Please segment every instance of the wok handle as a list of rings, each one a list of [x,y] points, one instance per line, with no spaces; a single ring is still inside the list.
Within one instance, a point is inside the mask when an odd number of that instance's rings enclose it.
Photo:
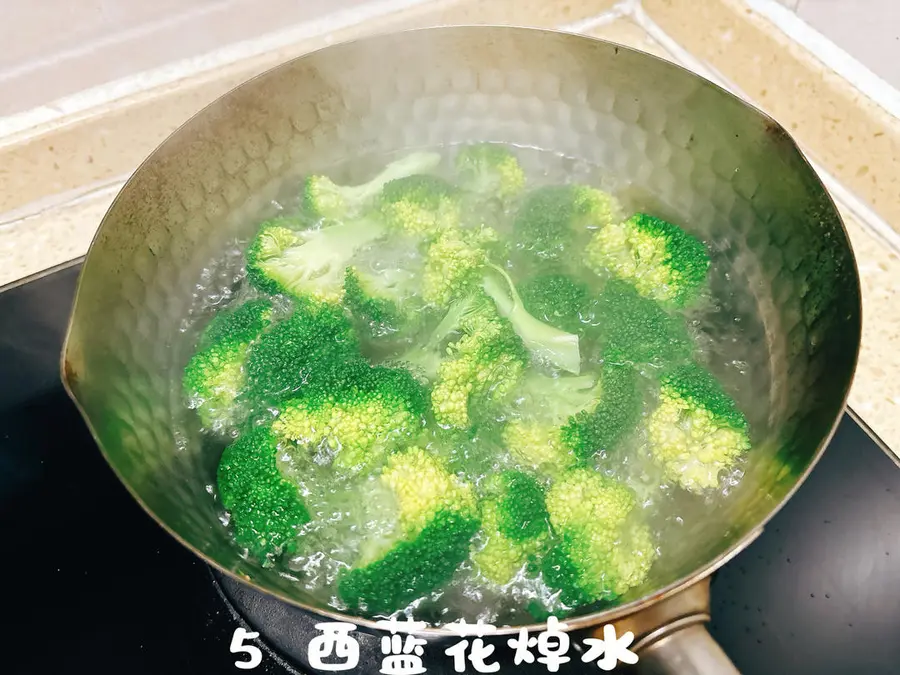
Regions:
[[[682,627],[671,625],[667,627],[666,634],[638,651],[639,660],[635,668],[640,675],[740,675],[740,672],[707,630],[704,621],[691,616],[692,621],[686,621]]]

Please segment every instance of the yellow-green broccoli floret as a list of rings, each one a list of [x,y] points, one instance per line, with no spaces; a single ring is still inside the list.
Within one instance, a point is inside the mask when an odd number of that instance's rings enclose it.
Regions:
[[[341,186],[336,184],[328,177],[320,174],[309,176],[304,183],[301,196],[303,207],[305,212],[316,217],[338,220],[355,217],[373,205],[385,185],[393,180],[430,171],[437,167],[440,162],[440,155],[432,152],[416,152],[389,163],[378,175],[365,183],[355,186]]]
[[[392,541],[378,543],[362,553],[356,564],[341,576],[338,585],[338,596],[352,609],[370,614],[390,614],[446,583],[469,556],[471,540],[480,527],[475,498],[471,487],[449,472],[441,460],[418,447],[412,447],[390,457],[378,480],[394,501],[397,518],[396,534]]]
[[[483,289],[494,301],[501,315],[508,319],[526,347],[536,360],[577,375],[581,368],[581,355],[578,335],[563,331],[532,316],[525,308],[513,282],[507,272],[498,266],[490,264],[488,272],[483,279]]]
[[[609,224],[594,235],[585,250],[585,263],[600,275],[608,271],[617,277],[633,284],[641,295],[674,306],[684,306],[696,296],[706,279],[710,260],[704,243],[677,226],[661,219],[640,212],[622,223]]]
[[[471,230],[449,229],[443,232],[427,247],[422,284],[422,298],[425,302],[441,307],[447,307],[451,302],[466,296],[480,283],[484,267],[488,261],[486,246],[497,240],[496,232],[491,228],[485,227]]]
[[[698,493],[718,486],[722,473],[734,467],[737,461],[751,447],[748,422],[734,401],[709,372],[694,363],[675,369],[661,379],[660,403],[647,422],[649,446],[651,454],[664,470],[666,477],[687,490]]]
[[[433,387],[431,397],[433,413],[438,424],[459,428],[470,426],[472,411],[490,406],[504,398],[517,383],[527,367],[528,355],[519,337],[508,320],[499,315],[490,299],[484,296],[475,296],[471,301],[471,307],[459,319],[460,338],[447,346],[445,356],[437,367],[437,380]]]
[[[648,527],[640,519],[634,494],[628,487],[589,468],[576,468],[563,475],[549,490],[546,497],[547,508],[556,539],[553,547],[542,561],[543,579],[549,587],[560,592],[559,599],[562,604],[571,609],[601,601],[610,602],[645,581],[657,553]]]
[[[461,223],[461,206],[458,190],[443,179],[429,175],[414,175],[392,181],[385,185],[379,200],[379,209],[384,222],[392,230],[410,235],[432,239],[448,229],[458,228]]]
[[[591,229],[605,227],[619,217],[619,206],[614,197],[600,190],[582,185],[555,185],[538,188],[527,195],[515,218],[513,226],[517,247],[536,261],[560,261],[580,254],[580,243]]]
[[[480,572],[491,582],[502,585],[507,583],[535,556],[539,553],[549,534],[549,522],[544,497],[544,489],[534,477],[521,471],[507,470],[490,478],[485,490],[486,496],[481,505],[483,547],[474,554],[473,558]]]
[[[265,299],[255,299],[217,313],[205,329],[201,336],[198,348],[186,366],[183,379],[183,386],[190,407],[195,408],[204,427],[217,433],[236,423],[236,400],[246,383],[245,362],[250,345],[258,339],[271,321],[273,309],[272,303]]]
[[[502,441],[516,462],[547,476],[552,476],[573,466],[578,461],[573,452],[562,440],[562,431],[560,426],[548,422],[526,419],[514,419],[505,424],[502,435]]]
[[[229,514],[229,520],[236,542],[249,550],[252,555],[265,559],[285,551],[290,552],[302,526],[310,520],[310,515],[297,486],[283,476],[277,466],[278,439],[269,426],[252,426],[244,431],[223,453],[217,471],[218,492],[223,506]]]
[[[372,366],[363,360],[355,360],[346,365],[340,386],[327,391],[319,389],[286,403],[273,425],[274,432],[298,445],[300,452],[308,452],[325,444],[335,456],[334,466],[346,470],[357,470],[373,466],[388,452],[398,447],[422,426],[428,406],[427,394],[421,384],[405,369]]]
[[[288,228],[277,222],[264,222],[246,254],[247,274],[250,283],[263,292],[338,303],[342,299],[345,273],[348,262],[359,249],[380,239],[385,233],[384,226],[373,220],[360,219],[299,231]]]
[[[563,426],[581,412],[594,410],[602,398],[602,387],[599,376],[592,374],[551,377],[532,372],[525,378],[520,386],[510,395],[514,400],[502,437],[504,445],[518,463],[543,475],[553,476],[575,465],[578,460],[572,448],[563,441]]]
[[[524,189],[526,180],[524,171],[515,156],[507,146],[494,143],[479,143],[461,148],[457,154],[455,163],[459,182],[464,189],[485,197],[496,197],[502,200],[506,200],[516,196]]]

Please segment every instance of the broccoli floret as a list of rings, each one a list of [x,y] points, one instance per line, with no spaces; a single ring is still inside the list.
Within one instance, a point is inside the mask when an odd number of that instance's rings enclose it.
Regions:
[[[423,342],[414,346],[401,356],[387,362],[404,367],[413,372],[420,381],[431,383],[437,379],[439,369],[448,342],[459,335],[464,316],[469,313],[480,311],[480,302],[476,301],[474,297],[468,297],[452,304],[438,324]]]
[[[246,364],[247,382],[244,397],[255,405],[271,405],[317,391],[328,391],[340,385],[348,362],[360,358],[359,343],[351,324],[339,305],[309,301],[298,301],[294,310],[287,318],[271,326],[249,350]]]
[[[585,263],[600,275],[607,270],[617,277],[633,284],[641,295],[675,306],[684,306],[696,296],[706,279],[710,260],[704,243],[672,223],[646,214],[638,213],[622,223],[609,224],[594,235],[585,249]]]
[[[525,310],[535,317],[561,330],[582,336],[597,322],[597,303],[587,285],[565,274],[557,273],[537,275],[519,285],[519,293]]]
[[[422,386],[407,370],[370,365],[364,360],[348,362],[340,388],[325,391],[320,389],[285,404],[281,413],[273,425],[273,431],[299,445],[299,451],[307,453],[318,448],[324,443],[335,454],[334,466],[346,470],[357,470],[373,466],[388,452],[396,448],[422,426],[428,406],[427,394]]]
[[[200,339],[198,349],[186,365],[183,378],[183,387],[190,407],[197,409],[203,427],[216,432],[222,431],[235,423],[236,407],[234,402],[247,381],[244,366],[249,347],[268,326],[272,318],[273,307],[271,301],[264,299],[256,299],[217,313],[205,329]]]
[[[481,143],[460,148],[455,162],[459,183],[463,188],[481,196],[496,197],[505,200],[517,196],[524,188],[526,180],[524,171],[513,153],[505,146],[493,143]]]
[[[602,390],[599,377],[593,374],[553,377],[532,373],[523,380],[522,385],[513,392],[514,402],[502,435],[505,446],[517,462],[546,476],[552,476],[573,466],[578,460],[573,451],[563,440],[563,426],[581,412],[594,409],[601,400]]]
[[[399,269],[393,269],[363,272],[359,267],[348,267],[345,272],[343,303],[353,318],[355,327],[359,334],[369,340],[380,340],[413,334],[422,325],[426,318],[423,305],[415,295],[416,280]]]
[[[611,601],[644,582],[656,557],[656,551],[648,528],[639,518],[634,493],[626,486],[587,468],[577,468],[568,472],[550,488],[546,496],[546,505],[556,538],[554,546],[542,561],[543,579],[550,588],[560,591],[559,600],[568,607],[574,608],[600,601]]]
[[[487,296],[477,295],[465,303],[465,311],[451,309],[451,315],[457,318],[461,337],[447,346],[444,359],[439,362],[436,381],[431,396],[433,413],[438,424],[465,429],[471,424],[471,410],[490,409],[492,403],[502,400],[517,383],[527,367],[528,361],[527,351],[509,321],[500,316]]]
[[[489,268],[498,274],[487,273],[483,280],[483,289],[494,300],[501,315],[509,320],[526,347],[538,361],[547,363],[571,373],[578,374],[581,368],[581,357],[578,336],[558,329],[537,319],[526,310],[512,280],[504,269],[492,264]]]
[[[218,492],[223,506],[229,514],[229,520],[236,542],[258,558],[267,559],[284,551],[290,551],[301,527],[310,520],[310,515],[297,486],[286,479],[280,472],[276,463],[279,441],[269,426],[253,426],[243,432],[223,453],[217,471]]]
[[[717,380],[706,370],[695,364],[675,368],[661,379],[660,404],[651,415],[647,423],[650,451],[656,462],[660,464],[668,478],[685,489],[697,493],[718,486],[721,473],[734,467],[739,458],[751,447],[748,422],[732,398],[727,395]]]
[[[446,583],[469,554],[470,541],[478,530],[479,522],[476,518],[453,511],[440,511],[417,536],[400,542],[383,556],[364,567],[352,570],[339,581],[339,594],[342,600],[355,610],[359,609],[372,614],[390,614],[406,606],[416,599]]]
[[[683,318],[668,313],[656,302],[639,294],[635,288],[626,282],[615,280],[609,280],[599,298],[597,313],[604,358],[614,363],[646,364],[661,367],[684,361],[690,357],[692,346]]]
[[[484,227],[470,230],[450,229],[440,234],[436,240],[429,245],[426,254],[422,285],[422,297],[425,302],[441,307],[446,307],[453,301],[468,295],[481,279],[483,269],[488,260],[485,246],[497,240],[496,232],[491,228]]]
[[[566,257],[578,255],[578,240],[592,228],[604,228],[617,218],[619,209],[617,201],[610,195],[597,189],[581,185],[563,185],[540,187],[527,195],[513,223],[517,246],[531,257],[540,261],[559,261]]]
[[[562,441],[562,427],[547,422],[524,419],[516,419],[508,422],[504,427],[502,434],[502,442],[515,460],[522,465],[550,477],[575,465],[577,459],[571,449]]]
[[[473,558],[480,572],[491,582],[502,585],[508,583],[529,559],[537,555],[549,535],[548,516],[544,499],[544,489],[534,477],[523,472],[509,470],[495,475],[489,479],[486,489],[486,498],[481,502],[482,534],[485,540],[484,546],[474,554]]]
[[[643,400],[638,384],[638,375],[632,367],[609,364],[604,364],[601,371],[601,381],[602,393],[598,405],[592,409],[586,409],[574,415],[561,429],[561,439],[564,445],[570,448],[578,459],[585,460],[600,452],[612,452],[626,436],[637,427],[642,414]]]
[[[386,232],[381,224],[371,220],[355,220],[302,231],[292,230],[278,223],[264,222],[246,254],[247,274],[250,283],[263,292],[271,294],[285,294],[297,297],[308,297],[322,301],[337,302],[342,298],[345,272],[348,262],[359,249],[381,238]]]
[[[474,495],[470,487],[451,474],[439,459],[420,448],[414,447],[392,455],[378,479],[379,486],[386,488],[395,504],[397,525],[395,538],[386,542],[380,541],[363,551],[354,566],[342,575],[338,584],[338,593],[341,599],[354,610],[361,610],[371,614],[390,614],[446,583],[462,562],[468,558],[471,540],[480,527]]]
[[[302,192],[302,203],[305,211],[317,217],[339,220],[358,215],[375,202],[385,185],[394,180],[409,176],[428,172],[437,167],[440,162],[440,155],[432,152],[416,152],[390,163],[376,176],[366,183],[356,186],[340,186],[324,175],[312,175],[305,180]]]
[[[414,175],[392,181],[385,185],[379,201],[379,209],[385,223],[390,229],[419,237],[434,238],[446,230],[458,227],[461,223],[461,204],[457,189],[443,179],[428,175]]]

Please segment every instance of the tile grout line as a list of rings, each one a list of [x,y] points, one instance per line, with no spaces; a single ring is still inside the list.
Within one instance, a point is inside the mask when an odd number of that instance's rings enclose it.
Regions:
[[[204,17],[222,11],[222,5],[204,5],[173,16],[165,16],[125,29],[78,46],[70,48],[52,55],[31,60],[21,64],[0,70],[0,82],[23,76],[39,68],[45,67],[59,61],[86,55],[99,48],[107,46],[115,45],[148,35],[162,28],[173,26],[188,20]]]
[[[129,174],[94,183],[30,203],[17,209],[0,214],[0,234],[28,221],[65,208],[76,207],[82,204],[93,201],[99,198],[114,198],[128,180]]]
[[[635,0],[622,0],[607,10],[594,16],[574,22],[557,26],[556,29],[563,32],[574,33],[583,33],[609,24],[623,17],[630,16]]]
[[[864,201],[847,188],[821,165],[812,159],[809,152],[798,143],[802,151],[834,199],[856,217],[867,232],[895,253],[900,255],[900,235]],[[753,98],[749,96],[709,64],[699,59],[682,47],[657,24],[642,7],[639,0],[635,0],[631,5],[631,18],[676,59],[679,64],[715,83],[752,105],[756,105]]]
[[[425,4],[431,0],[378,0],[363,5],[338,11],[313,20],[302,22],[289,28],[239,42],[208,52],[144,71],[97,86],[20,113],[0,118],[0,145],[20,141],[19,135],[28,136],[45,126],[64,120],[66,124],[81,119],[94,109],[126,97],[143,93],[148,89],[166,86],[188,77],[204,73],[301,42],[315,36],[324,37],[326,44],[331,42],[331,33]]]
[[[838,45],[800,18],[796,12],[782,5],[776,0],[742,0],[749,8],[773,24],[793,41],[811,54],[829,69],[837,74],[886,111],[895,117],[900,118],[900,91],[880,77]]]

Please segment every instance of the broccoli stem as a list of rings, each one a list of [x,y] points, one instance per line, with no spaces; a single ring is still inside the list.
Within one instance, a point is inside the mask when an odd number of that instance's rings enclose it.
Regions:
[[[460,329],[461,322],[468,314],[479,311],[479,302],[474,297],[467,297],[454,303],[449,309],[441,321],[431,333],[424,345],[420,347],[415,347],[400,358],[400,362],[408,363],[418,368],[427,380],[433,380],[437,377],[438,371],[443,355],[441,345],[451,334]]]
[[[303,233],[303,242],[285,249],[279,258],[274,260],[270,264],[278,268],[285,288],[291,292],[302,292],[309,287],[314,288],[323,285],[339,285],[342,280],[347,261],[362,247],[381,238],[385,233],[384,226],[374,221],[366,220],[352,220]]]
[[[507,283],[503,284],[489,274],[484,276],[482,285],[485,291],[494,301],[501,315],[508,319],[528,350],[538,358],[548,361],[555,366],[576,375],[580,374],[581,360],[578,336],[555,328],[535,318],[525,310],[524,306],[512,280],[505,270],[490,262],[489,267],[497,271]]]
[[[346,186],[341,188],[346,199],[353,203],[361,203],[372,199],[380,193],[385,185],[391,181],[413,175],[430,171],[437,167],[441,160],[441,156],[437,153],[431,152],[414,152],[387,165],[381,172],[368,182],[357,186]]]

